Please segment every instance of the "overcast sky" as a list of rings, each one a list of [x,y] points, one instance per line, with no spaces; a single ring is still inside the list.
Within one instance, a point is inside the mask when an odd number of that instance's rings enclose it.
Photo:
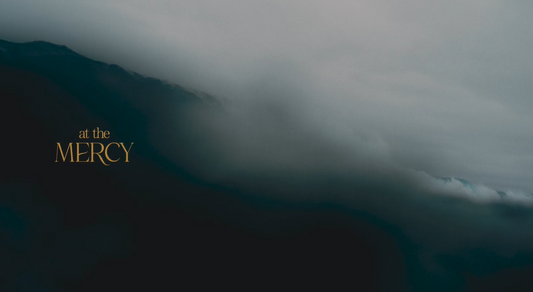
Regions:
[[[516,189],[533,193],[533,97],[533,59],[530,55],[533,51],[533,4],[528,1],[463,0],[435,1],[410,0],[402,1],[378,0],[345,1],[289,0],[181,0],[177,1],[103,0],[80,1],[64,0],[1,0],[0,5],[0,38],[16,42],[42,40],[64,45],[88,57],[213,94],[236,106],[250,109],[269,108],[279,116],[289,116],[310,131],[336,145],[342,145],[347,150],[386,160],[391,164],[439,176],[454,176],[497,189]],[[241,114],[252,123],[262,121],[254,115]]]

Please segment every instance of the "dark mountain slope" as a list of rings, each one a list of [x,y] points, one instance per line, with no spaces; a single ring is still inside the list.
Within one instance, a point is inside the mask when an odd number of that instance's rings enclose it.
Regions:
[[[248,292],[267,287],[297,290],[318,286],[330,291],[339,286],[360,291],[402,290],[402,261],[394,241],[366,217],[334,205],[298,204],[248,196],[232,189],[209,184],[191,170],[187,162],[194,157],[190,150],[201,146],[202,141],[194,139],[196,128],[179,114],[201,106],[206,114],[217,109],[183,88],[128,72],[115,65],[109,65],[83,57],[65,47],[43,42],[18,44],[0,41],[0,105],[2,167],[0,175],[0,291],[174,291],[191,287],[195,290],[211,286],[217,288],[241,288]],[[97,127],[111,131],[111,141],[134,143],[130,156],[130,163],[115,163],[108,167],[98,163],[55,163],[56,143],[79,142],[78,131]],[[158,149],[170,141],[182,163],[170,163]]]

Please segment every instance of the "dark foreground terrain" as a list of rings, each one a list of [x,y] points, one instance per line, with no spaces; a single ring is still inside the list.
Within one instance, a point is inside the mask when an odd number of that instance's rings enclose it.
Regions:
[[[409,240],[393,222],[386,222],[361,210],[356,211],[331,202],[310,202],[286,200],[262,192],[277,192],[276,183],[258,187],[257,193],[227,184],[218,184],[205,179],[195,167],[195,160],[202,159],[216,167],[217,160],[209,161],[201,150],[216,147],[197,137],[199,129],[184,117],[190,109],[205,109],[205,115],[220,110],[215,98],[195,94],[180,87],[125,71],[120,67],[90,60],[65,47],[43,42],[17,44],[0,41],[0,125],[2,164],[0,174],[0,291],[182,291],[229,288],[250,291],[261,289],[303,291],[312,288],[328,291],[340,290],[365,291],[488,291],[517,291],[533,279],[528,276],[532,270],[526,261],[518,272],[503,272],[487,281],[489,272],[470,273],[467,267],[457,275],[423,264],[416,241]],[[55,162],[58,142],[67,145],[71,142],[134,143],[127,163],[121,161],[105,166],[97,160],[93,163]],[[111,132],[109,140],[79,139],[79,131],[98,127]],[[452,257],[441,259],[445,266],[460,269],[462,262]],[[392,190],[361,188],[357,190],[371,196]],[[169,147],[174,156],[168,160]],[[496,259],[489,264],[500,265]]]

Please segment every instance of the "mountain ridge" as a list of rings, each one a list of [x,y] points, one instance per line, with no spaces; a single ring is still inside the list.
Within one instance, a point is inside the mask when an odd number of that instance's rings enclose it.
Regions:
[[[0,39],[0,62],[10,64],[16,63],[22,59],[29,58],[46,58],[50,57],[54,58],[68,58],[69,61],[84,62],[102,70],[109,70],[132,76],[137,79],[146,82],[150,82],[171,89],[176,89],[184,91],[190,94],[195,95],[199,98],[207,101],[212,104],[217,104],[216,98],[209,94],[202,92],[199,94],[197,90],[188,89],[176,83],[158,78],[147,76],[125,68],[117,64],[112,63],[110,64],[87,57],[73,50],[67,46],[40,40],[18,43]]]

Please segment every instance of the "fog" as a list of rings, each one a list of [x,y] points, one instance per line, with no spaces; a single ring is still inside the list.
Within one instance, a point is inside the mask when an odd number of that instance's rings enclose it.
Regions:
[[[0,39],[17,42],[42,40],[66,46],[85,56],[213,96],[218,102],[209,106],[185,105],[179,102],[161,106],[163,115],[146,119],[149,141],[135,141],[136,145],[147,144],[203,186],[226,190],[244,201],[262,197],[314,207],[349,213],[357,220],[367,222],[389,234],[402,252],[407,281],[415,291],[453,291],[485,283],[498,291],[497,283],[530,283],[533,235],[533,154],[532,82],[533,60],[532,4],[525,1],[466,0],[436,1],[405,0],[318,1],[274,0],[223,0],[139,1],[1,0],[0,5]],[[218,210],[218,201],[204,203],[225,222],[249,234],[276,232],[299,220],[296,211],[269,217],[232,209]],[[150,186],[140,190],[147,198],[134,198],[142,204],[174,192],[172,188],[158,195]],[[26,185],[3,200],[6,206],[24,198]],[[122,222],[104,224],[104,237]],[[110,246],[123,239],[110,237]],[[43,217],[54,212],[31,212]],[[14,216],[4,210],[4,221]],[[161,216],[146,226],[159,224]],[[157,183],[157,177],[147,181]]]
[[[529,78],[532,69],[531,4],[522,1],[448,1],[444,4],[410,0],[399,3],[391,1],[215,1],[60,1],[3,0],[0,11],[0,38],[18,42],[42,40],[64,45],[88,57],[211,94],[223,101],[226,118],[199,118],[218,143],[211,151],[221,158],[219,171],[206,167],[200,172],[211,177],[230,176],[231,170],[267,167],[273,173],[293,167],[303,171],[331,169],[342,172],[352,168],[360,173],[374,173],[378,177],[401,177],[425,190],[441,191],[442,183],[449,193],[459,192],[469,199],[472,192],[483,193],[481,201],[500,201],[496,189],[515,195],[518,201],[528,201],[527,193],[533,192],[533,168],[530,144],[533,140],[532,118],[528,110],[533,104],[529,94],[533,88]],[[478,187],[474,190],[455,180],[444,182],[432,177],[454,177],[466,179]]]

